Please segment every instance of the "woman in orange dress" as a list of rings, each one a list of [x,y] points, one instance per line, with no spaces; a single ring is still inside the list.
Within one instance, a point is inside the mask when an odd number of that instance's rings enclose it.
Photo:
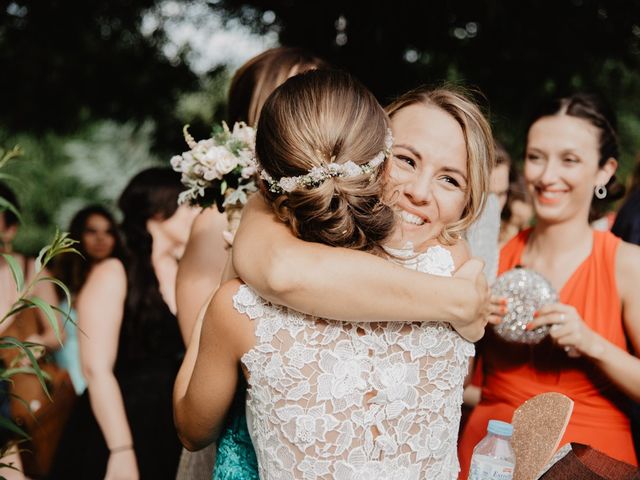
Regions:
[[[563,393],[575,402],[572,417],[561,444],[575,442],[590,445],[614,458],[637,465],[627,412],[631,400],[640,400],[640,360],[631,353],[640,351],[640,248],[622,241],[610,233],[592,231],[587,220],[593,197],[602,199],[615,180],[614,174],[617,167],[618,145],[612,117],[596,97],[580,94],[555,101],[534,118],[528,132],[524,177],[534,203],[537,221],[533,228],[522,232],[502,248],[499,269],[500,273],[520,265],[538,271],[548,279],[559,293],[559,302],[540,309],[529,329],[550,324],[550,335],[536,346],[506,343],[488,329],[481,347],[483,378],[481,402],[473,411],[461,437],[459,453],[462,470],[460,477],[466,479],[473,448],[485,436],[488,419],[511,421],[514,410],[526,400],[540,393],[551,391]]]

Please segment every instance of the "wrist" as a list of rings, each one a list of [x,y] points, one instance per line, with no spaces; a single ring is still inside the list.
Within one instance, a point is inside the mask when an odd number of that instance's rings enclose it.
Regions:
[[[111,455],[115,454],[128,451],[132,451],[133,449],[133,445],[131,444],[127,444],[123,445],[120,445],[109,449]]]
[[[592,331],[591,332],[591,337],[588,349],[586,353],[593,361],[598,362],[603,361],[606,351],[606,341],[599,335]]]

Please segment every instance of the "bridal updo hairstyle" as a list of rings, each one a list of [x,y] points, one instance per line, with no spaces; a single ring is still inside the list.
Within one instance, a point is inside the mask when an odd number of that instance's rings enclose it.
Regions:
[[[292,77],[274,91],[263,107],[257,128],[256,153],[261,167],[277,181],[283,177],[306,175],[313,168],[332,163],[343,164],[350,161],[360,166],[370,161],[385,148],[385,138],[388,127],[388,118],[374,96],[361,84],[345,72],[326,70],[314,70]],[[295,235],[304,240],[360,250],[372,250],[386,239],[394,225],[394,214],[391,208],[380,201],[383,191],[387,160],[370,173],[349,177],[333,177],[312,188],[298,187],[292,192],[280,194],[270,192],[266,182],[262,182],[263,191],[278,216],[291,227]]]

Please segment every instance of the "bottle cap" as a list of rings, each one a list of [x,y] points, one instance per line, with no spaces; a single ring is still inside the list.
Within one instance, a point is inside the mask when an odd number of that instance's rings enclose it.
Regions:
[[[489,420],[487,430],[490,433],[498,435],[510,437],[513,432],[513,426],[509,423],[497,420]]]

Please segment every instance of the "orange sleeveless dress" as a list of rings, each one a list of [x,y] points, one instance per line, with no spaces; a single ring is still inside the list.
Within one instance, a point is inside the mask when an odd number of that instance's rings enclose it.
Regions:
[[[495,419],[510,422],[515,409],[526,400],[538,394],[551,391],[563,393],[575,402],[569,425],[560,445],[570,442],[586,444],[614,458],[637,465],[627,411],[630,402],[588,359],[568,357],[562,348],[555,346],[548,338],[536,346],[519,345],[503,341],[488,328],[481,345],[483,373],[482,400],[471,414],[461,436],[459,450],[461,469],[460,478],[466,480],[473,448],[485,436],[488,420]],[[574,306],[589,327],[615,345],[623,349],[628,350],[622,322],[621,300],[618,293],[615,274],[615,259],[620,240],[609,232],[593,232],[593,251],[570,277],[560,292],[560,302]],[[531,230],[522,232],[503,247],[500,258],[499,273],[503,273],[519,264]]]

